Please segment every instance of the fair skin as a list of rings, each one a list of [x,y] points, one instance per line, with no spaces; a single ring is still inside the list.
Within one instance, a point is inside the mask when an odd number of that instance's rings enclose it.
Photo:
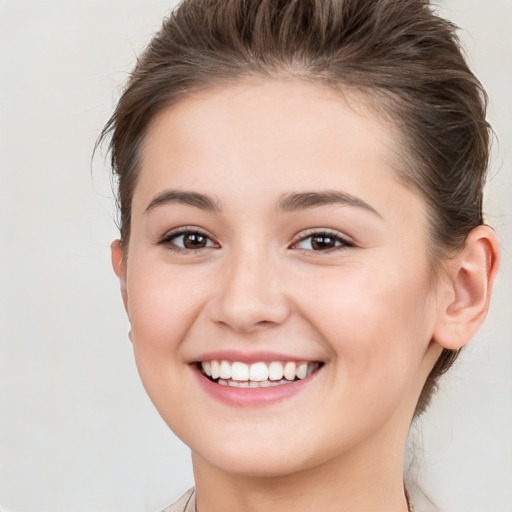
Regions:
[[[355,110],[331,90],[293,79],[243,84],[194,94],[158,115],[145,140],[139,180],[134,192],[130,242],[124,253],[119,241],[112,244],[112,263],[120,280],[138,369],[147,392],[167,424],[192,449],[198,512],[237,511],[407,511],[402,482],[402,461],[408,429],[422,386],[443,347],[457,348],[467,342],[483,321],[498,260],[498,246],[493,231],[483,226],[471,232],[467,248],[449,262],[433,287],[426,245],[427,216],[423,199],[400,183],[393,168],[394,128],[363,107]],[[307,363],[312,374],[301,380],[265,388],[223,386],[205,375],[200,364],[224,360],[228,363]]]

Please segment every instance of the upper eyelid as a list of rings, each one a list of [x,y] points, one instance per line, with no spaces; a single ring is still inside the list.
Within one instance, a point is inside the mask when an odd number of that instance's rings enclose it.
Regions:
[[[205,230],[196,226],[182,226],[177,228],[170,230],[157,239],[156,244],[160,244],[168,242],[174,238],[185,235],[189,233],[197,233],[209,239],[216,244],[220,245],[216,238],[209,233]]]
[[[293,239],[294,244],[302,240],[315,235],[330,235],[340,239],[347,243],[355,244],[352,238],[336,230],[327,228],[311,228],[311,229],[299,232]]]
[[[177,236],[184,234],[191,233],[198,233],[202,235],[207,236],[210,238],[213,238],[207,231],[203,229],[196,226],[181,226],[167,231],[159,238],[163,238],[161,239]]]

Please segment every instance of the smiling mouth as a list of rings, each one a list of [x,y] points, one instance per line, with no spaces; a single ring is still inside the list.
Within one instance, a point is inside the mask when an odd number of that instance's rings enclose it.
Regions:
[[[224,360],[212,360],[198,363],[198,367],[205,377],[219,385],[243,388],[257,388],[286,385],[304,379],[321,368],[323,363],[319,362],[293,361],[286,362],[274,361],[269,363],[259,362],[248,364],[236,361],[232,362]]]

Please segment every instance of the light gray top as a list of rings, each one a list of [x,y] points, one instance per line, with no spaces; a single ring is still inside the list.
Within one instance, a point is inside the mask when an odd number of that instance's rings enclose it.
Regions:
[[[184,494],[180,499],[173,504],[163,510],[162,512],[195,512],[195,490],[196,489],[192,488]]]
[[[192,488],[186,493],[176,502],[163,510],[162,512],[195,512],[195,490],[196,489]],[[409,511],[410,512],[415,512],[414,507],[406,488],[405,490]]]

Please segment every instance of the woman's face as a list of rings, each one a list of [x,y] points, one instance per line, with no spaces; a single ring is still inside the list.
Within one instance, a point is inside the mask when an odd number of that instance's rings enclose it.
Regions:
[[[277,475],[310,468],[366,451],[370,458],[405,436],[421,387],[440,349],[431,339],[436,322],[436,298],[428,266],[426,240],[427,224],[424,202],[399,182],[392,167],[395,140],[392,128],[366,108],[353,109],[331,90],[298,81],[277,81],[240,85],[193,95],[162,113],[153,124],[144,147],[139,181],[135,189],[127,262],[122,264],[120,248],[113,244],[113,262],[122,281],[137,366],[147,392],[166,422],[203,462],[229,472],[250,475]]]

